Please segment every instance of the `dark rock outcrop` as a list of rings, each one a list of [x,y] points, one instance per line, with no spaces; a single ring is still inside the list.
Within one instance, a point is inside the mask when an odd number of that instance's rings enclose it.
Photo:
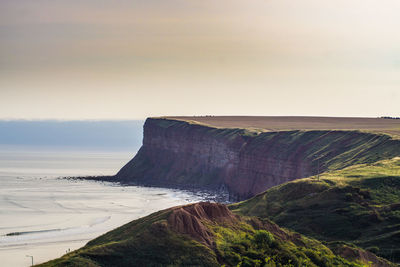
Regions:
[[[400,155],[400,142],[386,135],[381,135],[356,131],[338,131],[332,130],[259,132],[242,129],[217,128],[189,122],[162,118],[149,118],[145,122],[143,145],[135,157],[127,165],[122,168],[116,176],[117,180],[126,183],[144,185],[193,189],[199,188],[217,190],[228,190],[231,200],[241,200],[255,195],[273,186],[296,179],[310,176],[328,170],[340,169],[354,164],[374,162],[383,159],[390,158]]]

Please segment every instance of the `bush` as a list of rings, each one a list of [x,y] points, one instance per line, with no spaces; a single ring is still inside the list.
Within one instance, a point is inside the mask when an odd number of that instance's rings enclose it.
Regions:
[[[228,266],[237,266],[241,261],[241,256],[237,253],[233,252],[228,252],[225,256],[225,258],[226,262],[230,265]]]
[[[248,249],[244,246],[240,244],[232,244],[231,247],[232,250],[237,253],[242,254]]]
[[[240,240],[239,244],[245,248],[246,250],[250,248],[251,246],[252,245],[250,240],[248,239],[244,239]]]
[[[257,230],[254,236],[254,240],[256,244],[258,247],[262,247],[271,246],[275,241],[273,235],[269,232],[265,230]]]
[[[298,258],[290,251],[286,250],[281,250],[278,256],[278,261],[286,266],[300,266],[300,262]]]
[[[248,251],[245,254],[246,257],[257,260],[257,259],[262,260],[264,259],[264,256],[262,251],[257,251],[252,249]]]
[[[367,248],[368,251],[374,253],[375,254],[379,252],[379,248],[376,246],[371,247]]]
[[[243,261],[242,261],[240,266],[243,267],[257,267],[261,266],[262,262],[259,260],[254,260],[247,257],[243,257]]]
[[[315,264],[322,267],[332,266],[331,262],[330,264],[330,259],[323,255],[315,251],[311,250],[306,250],[305,253],[310,260]]]

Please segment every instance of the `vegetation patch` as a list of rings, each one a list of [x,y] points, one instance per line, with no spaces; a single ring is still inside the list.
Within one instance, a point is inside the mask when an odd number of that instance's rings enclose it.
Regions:
[[[339,171],[327,172],[321,175],[319,180],[315,177],[301,179],[272,188],[254,198],[229,206],[235,213],[262,218],[268,218],[280,225],[317,239],[328,242],[345,241],[350,244],[354,244],[395,262],[400,261],[400,157],[371,164],[363,164],[349,167]]]

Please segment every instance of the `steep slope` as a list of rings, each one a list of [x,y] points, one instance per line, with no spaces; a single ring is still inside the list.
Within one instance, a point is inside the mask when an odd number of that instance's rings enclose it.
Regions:
[[[229,206],[235,213],[263,218],[268,218],[280,225],[317,239],[329,242],[330,246],[334,247],[337,241],[346,241],[374,252],[378,255],[400,263],[400,157],[382,161],[372,164],[367,164],[352,166],[339,171],[328,172],[321,175],[319,180],[315,177],[297,180],[273,188],[246,201]]]
[[[346,246],[341,246],[345,256],[351,255],[349,261],[335,254],[319,242],[280,228],[270,221],[243,217],[233,214],[225,205],[205,202],[168,209],[134,221],[112,231],[90,242],[83,248],[68,254],[63,257],[38,266],[46,267],[53,266],[222,266],[363,266],[369,262],[376,266],[391,266],[387,261],[377,258],[374,254]]]
[[[371,163],[383,159],[388,159],[400,155],[400,140],[396,140],[387,135],[353,131],[322,130],[304,131],[297,130],[291,131],[267,132],[259,130],[253,130],[233,128],[217,128],[192,122],[161,118],[149,118],[145,122],[143,145],[137,154],[116,176],[116,180],[128,183],[168,187],[220,189],[227,190],[231,200],[239,200],[248,198],[273,186],[292,180],[310,176],[322,171],[339,169],[361,163]]]

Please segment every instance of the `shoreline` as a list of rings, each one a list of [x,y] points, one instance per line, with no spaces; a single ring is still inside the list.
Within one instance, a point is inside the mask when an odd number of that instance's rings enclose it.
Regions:
[[[206,201],[228,204],[235,203],[229,200],[229,193],[225,190],[216,190],[207,188],[203,188],[192,186],[187,186],[167,184],[143,184],[131,182],[125,182],[116,180],[116,176],[108,175],[104,176],[102,175],[100,176],[76,176],[60,177],[57,179],[68,180],[81,180],[102,182],[106,182],[110,183],[124,187],[134,186],[138,187],[153,188],[168,189],[184,191],[190,192],[192,194],[197,196],[201,196]]]

